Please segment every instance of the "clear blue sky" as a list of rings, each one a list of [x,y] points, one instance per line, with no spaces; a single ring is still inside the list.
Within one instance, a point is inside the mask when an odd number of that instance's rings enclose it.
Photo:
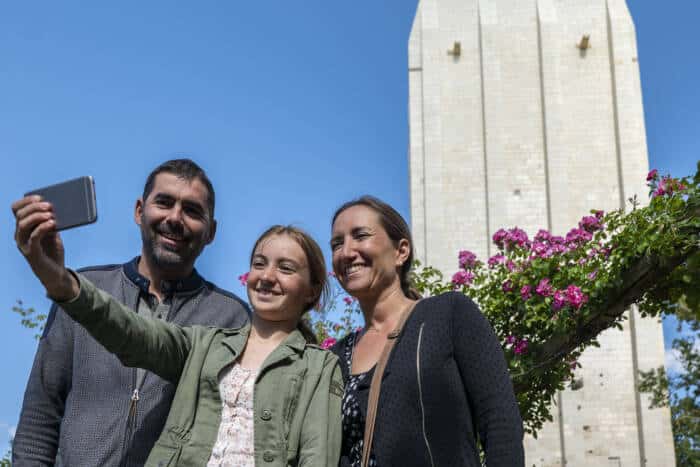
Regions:
[[[9,310],[18,297],[36,308],[47,309],[49,304],[14,246],[10,203],[28,189],[85,174],[95,177],[100,218],[97,224],[64,233],[69,266],[122,262],[138,253],[141,239],[131,216],[147,172],[163,160],[183,154],[193,157],[209,172],[217,191],[218,238],[202,255],[197,267],[211,280],[238,293],[244,293],[236,278],[246,268],[248,251],[257,235],[271,223],[295,223],[327,245],[330,215],[340,203],[359,194],[374,193],[408,215],[407,144],[407,40],[417,1],[394,0],[347,2],[308,0],[301,2],[121,2],[100,6],[87,2],[17,2],[0,6],[0,155],[5,166],[0,201],[0,260],[5,270],[0,293],[0,337],[1,373],[5,379],[0,387],[0,451],[16,423],[36,343]],[[698,73],[696,23],[700,10],[697,2],[629,2],[637,27],[651,167],[680,175],[693,173],[699,150],[700,94],[696,87]]]

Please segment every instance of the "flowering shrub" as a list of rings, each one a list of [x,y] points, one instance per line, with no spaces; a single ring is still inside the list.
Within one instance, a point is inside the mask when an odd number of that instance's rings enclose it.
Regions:
[[[675,179],[652,170],[647,179],[650,190],[650,204],[642,209],[636,199],[630,199],[631,212],[615,211],[607,213],[595,209],[562,237],[541,229],[531,238],[521,228],[499,229],[492,236],[496,252],[483,262],[471,251],[459,251],[457,264],[459,268],[448,281],[434,268],[417,266],[413,284],[427,296],[454,290],[464,293],[476,301],[491,323],[502,344],[510,370],[526,429],[535,434],[545,421],[551,420],[549,405],[557,390],[563,389],[579,365],[577,360],[586,346],[597,345],[596,336],[607,328],[621,326],[625,309],[636,301],[642,314],[657,316],[683,297],[685,304],[700,311],[700,280],[698,175],[693,179]]]
[[[687,186],[682,181],[666,176],[660,178],[656,169],[652,169],[647,176],[647,181],[651,189],[650,192],[650,196],[654,197],[667,195],[671,195],[675,192],[680,192],[686,190]]]
[[[325,349],[330,348],[340,339],[352,331],[361,328],[358,323],[360,322],[360,309],[356,299],[345,294],[337,281],[333,272],[328,274],[331,287],[331,292],[326,303],[322,303],[314,310],[310,313],[310,323],[316,334],[317,339],[321,347]]]

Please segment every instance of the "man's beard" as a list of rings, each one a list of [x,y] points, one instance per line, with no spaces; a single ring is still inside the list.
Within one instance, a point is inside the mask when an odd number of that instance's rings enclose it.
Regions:
[[[170,227],[167,223],[163,223],[157,226],[151,226],[142,217],[141,231],[142,241],[144,254],[148,257],[149,262],[161,270],[176,273],[184,272],[182,269],[193,264],[200,251],[193,250],[192,239],[180,229]],[[183,239],[183,247],[178,251],[170,249],[161,243],[158,238],[159,234],[170,234]]]

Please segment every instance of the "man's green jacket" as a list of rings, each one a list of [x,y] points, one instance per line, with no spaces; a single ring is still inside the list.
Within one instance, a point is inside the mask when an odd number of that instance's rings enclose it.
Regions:
[[[239,357],[244,348],[250,329],[249,324],[237,329],[221,329],[198,326],[182,327],[164,321],[147,319],[133,312],[78,274],[81,292],[75,300],[59,304],[71,317],[81,324],[108,350],[118,356],[124,365],[147,369],[177,384],[177,391],[165,426],[146,463],[146,467],[205,466],[211,454],[221,420],[222,404],[219,389],[219,374]],[[341,404],[343,385],[337,358],[332,353],[307,344],[300,332],[295,329],[267,358],[260,369],[254,386],[254,446],[255,466],[300,466],[335,467],[338,463],[341,441]],[[138,401],[133,401],[132,416],[138,417]]]

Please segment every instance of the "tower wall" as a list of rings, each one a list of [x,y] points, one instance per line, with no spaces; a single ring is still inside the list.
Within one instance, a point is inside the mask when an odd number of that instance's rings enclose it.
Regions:
[[[457,251],[468,248],[483,257],[493,253],[490,238],[499,227],[519,226],[532,235],[540,228],[548,228],[555,234],[564,234],[593,208],[607,210],[629,207],[625,200],[636,195],[643,201],[648,197],[644,179],[648,166],[634,27],[624,0],[420,0],[409,43],[410,185],[412,226],[419,260],[451,275],[457,268]],[[552,412],[555,420],[541,431],[537,440],[526,438],[527,465],[622,466],[669,466],[675,464],[669,410],[648,408],[648,398],[636,392],[637,371],[664,365],[663,337],[659,320],[642,319],[635,310],[622,331],[610,330],[600,335],[600,347],[585,351],[577,377],[583,380],[582,389],[562,391]],[[582,50],[576,46],[585,34],[590,37],[590,48]],[[460,56],[447,53],[460,43]]]

